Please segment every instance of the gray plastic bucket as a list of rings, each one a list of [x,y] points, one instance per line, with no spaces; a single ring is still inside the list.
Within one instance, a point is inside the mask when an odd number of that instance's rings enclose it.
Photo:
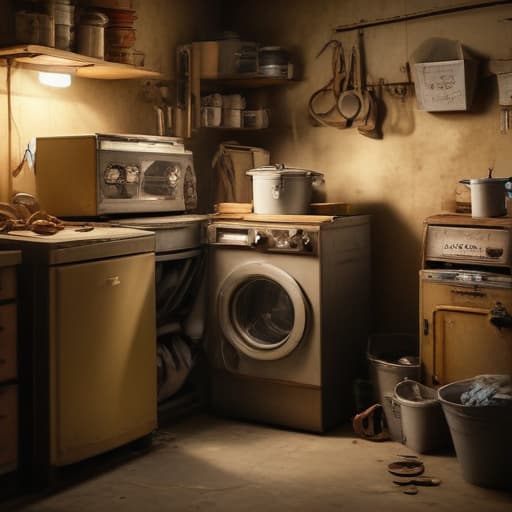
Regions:
[[[512,407],[494,406],[465,406],[461,404],[460,399],[461,394],[468,390],[474,379],[466,379],[443,386],[438,391],[438,396],[448,423],[453,441],[456,454],[460,464],[463,478],[470,483],[485,487],[512,489],[512,480],[510,476],[510,466],[512,462]]]
[[[374,334],[369,337],[367,356],[370,366],[370,377],[373,384],[375,400],[383,406],[386,420],[390,433],[391,438],[396,441],[402,442],[399,405],[393,404],[393,397],[395,385],[405,379],[420,380],[420,365],[418,359],[419,350],[418,337],[414,335],[405,333],[392,333],[390,334]],[[414,365],[398,361],[404,358],[410,361],[414,361]]]
[[[450,444],[450,435],[448,426],[435,390],[413,380],[405,380],[395,385],[395,400],[400,405],[402,436],[404,444],[418,453],[426,453],[447,448]]]

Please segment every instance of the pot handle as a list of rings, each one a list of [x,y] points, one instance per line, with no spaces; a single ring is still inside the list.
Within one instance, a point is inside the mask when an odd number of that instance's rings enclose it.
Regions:
[[[509,177],[507,182],[505,182],[505,187],[508,198],[512,199],[512,177]]]
[[[312,185],[315,186],[319,186],[325,182],[325,179],[323,174],[319,173],[318,174],[314,174],[312,177]]]
[[[469,189],[470,187],[470,180],[468,179],[462,179],[464,180],[459,180],[459,183],[466,185]]]

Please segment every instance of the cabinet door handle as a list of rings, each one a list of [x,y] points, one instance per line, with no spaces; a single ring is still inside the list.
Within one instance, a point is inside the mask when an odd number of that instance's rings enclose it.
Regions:
[[[117,286],[121,284],[121,282],[119,276],[112,276],[114,277],[109,277],[106,279],[106,283],[111,286]]]
[[[451,290],[451,293],[457,295],[464,295],[474,297],[484,297],[487,295],[483,293],[478,291],[469,291],[455,290]]]

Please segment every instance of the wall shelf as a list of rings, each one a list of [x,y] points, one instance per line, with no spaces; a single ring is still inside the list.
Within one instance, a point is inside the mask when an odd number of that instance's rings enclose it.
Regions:
[[[216,78],[207,78],[201,77],[200,79],[202,84],[213,86],[217,85],[232,88],[248,89],[279,85],[283,85],[297,82],[297,80],[277,77],[271,77],[255,73],[245,73],[247,74],[235,75],[228,75]]]
[[[21,67],[37,70],[70,73],[76,76],[87,78],[112,80],[119,79],[152,79],[161,78],[161,73],[144,68],[136,67],[132,65],[112,62],[54,48],[36,45],[19,45],[0,49],[0,60],[6,61],[11,60]]]

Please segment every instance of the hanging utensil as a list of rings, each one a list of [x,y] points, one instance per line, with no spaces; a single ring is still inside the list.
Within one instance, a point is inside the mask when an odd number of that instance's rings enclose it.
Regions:
[[[333,118],[333,114],[340,114],[337,110],[337,102],[341,92],[341,84],[347,77],[342,42],[335,40],[330,40],[324,46],[317,55],[317,59],[329,46],[333,49],[331,61],[332,75],[328,83],[312,94],[308,103],[308,110],[310,117],[316,121],[320,126],[333,127],[341,129],[346,127],[347,123],[345,118],[337,119]],[[326,95],[334,98],[334,102],[329,109],[322,111],[317,110],[315,105],[320,99]]]
[[[341,115],[348,121],[352,121],[359,113],[361,109],[363,101],[360,93],[356,88],[356,82],[357,80],[355,75],[357,66],[356,59],[356,55],[357,51],[355,45],[352,48],[346,77],[343,88],[337,103],[338,109]]]
[[[360,108],[353,121],[353,126],[364,126],[367,120],[370,108],[371,98],[370,94],[364,85],[365,80],[363,77],[363,70],[361,52],[361,44],[362,32],[359,32],[358,36],[354,45],[354,89],[360,101]]]

